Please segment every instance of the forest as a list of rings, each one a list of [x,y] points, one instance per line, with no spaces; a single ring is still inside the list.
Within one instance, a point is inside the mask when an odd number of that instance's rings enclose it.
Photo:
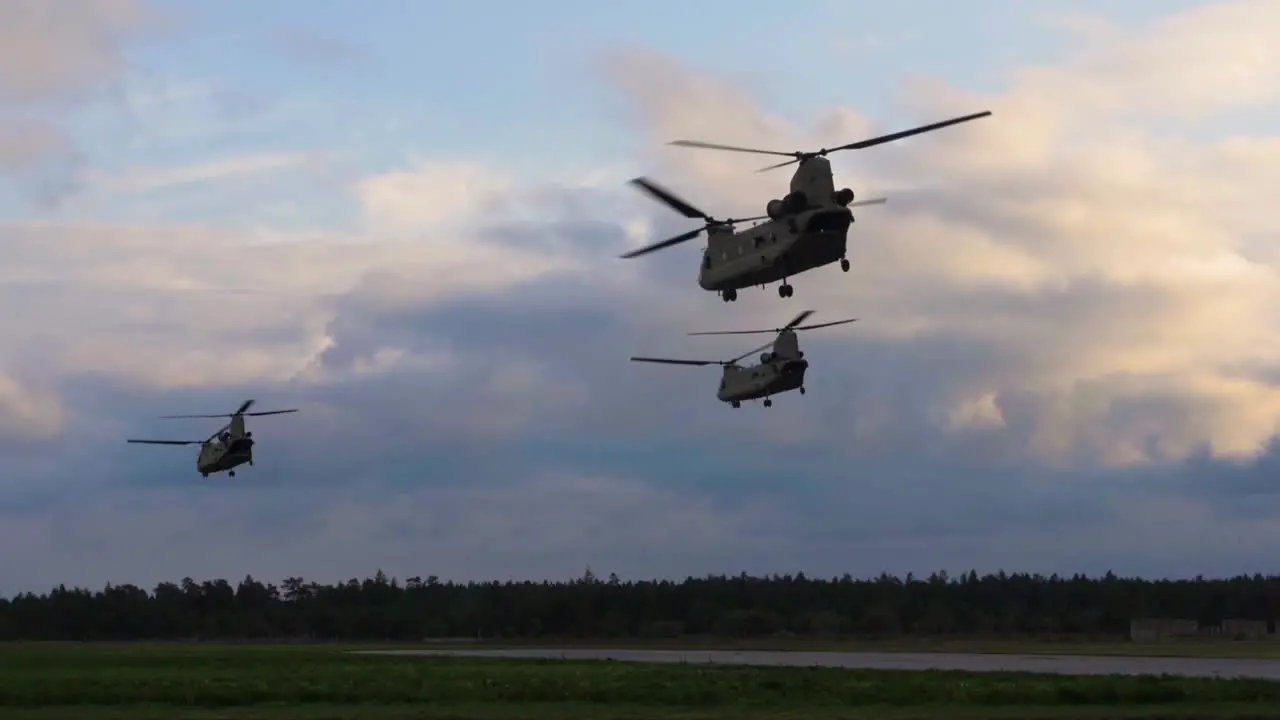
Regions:
[[[454,583],[431,577],[389,578],[380,571],[370,578],[323,586],[294,576],[276,585],[247,577],[235,584],[224,580],[165,582],[150,591],[129,584],[110,585],[101,590],[59,587],[45,594],[26,593],[0,600],[0,640],[285,639],[336,640],[417,640],[427,638],[669,638],[687,636],[754,638],[784,635],[827,638],[845,636],[892,638],[906,635],[1012,637],[1126,637],[1130,619],[1145,617],[1186,618],[1213,625],[1229,617],[1273,621],[1280,615],[1280,577],[1256,575],[1225,579],[1147,580],[1106,575],[1098,577],[967,572],[954,578],[941,571],[927,577],[813,578],[801,574],[765,577],[714,576],[673,581],[620,581],[614,574],[602,579],[589,570],[575,581]]]

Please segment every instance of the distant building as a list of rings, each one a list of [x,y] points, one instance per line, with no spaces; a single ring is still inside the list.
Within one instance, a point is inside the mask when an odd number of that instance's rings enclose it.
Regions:
[[[1260,640],[1266,638],[1269,633],[1269,623],[1264,621],[1241,619],[1223,619],[1221,626],[1221,633],[1224,639]]]
[[[1180,638],[1194,637],[1199,634],[1199,624],[1196,620],[1180,619],[1148,618],[1144,619],[1132,619],[1130,625],[1130,641],[1149,643],[1158,642]]]

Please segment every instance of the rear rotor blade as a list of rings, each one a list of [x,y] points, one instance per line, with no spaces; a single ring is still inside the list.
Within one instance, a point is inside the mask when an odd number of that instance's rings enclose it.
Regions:
[[[127,439],[126,443],[141,444],[168,445],[181,446],[202,444],[202,441],[186,441],[164,440],[129,439]]]
[[[238,415],[243,414],[257,401],[253,399],[249,399],[244,402],[233,415]]]
[[[790,329],[801,322],[814,313],[811,309],[802,312],[786,326],[782,328],[767,329],[747,331],[723,331],[701,332],[687,333],[691,336],[724,335],[761,334],[782,332],[783,330]]]
[[[791,328],[795,331],[800,331],[809,330],[845,324],[857,321],[855,317],[854,319],[848,319],[844,320],[797,327]]]
[[[636,357],[634,356],[629,359],[634,362],[645,362],[663,364],[702,366],[713,365],[722,363],[718,361],[709,361],[687,360],[659,358],[645,357]]]
[[[763,172],[783,167],[800,162],[800,158],[797,157],[790,160],[758,169],[754,172]]]
[[[798,325],[814,313],[812,310],[805,310],[800,313],[791,321],[779,331],[784,330],[791,329]]]
[[[298,409],[284,409],[286,410],[264,411],[246,413],[242,413],[243,416],[248,417],[264,416],[281,414],[298,412]]]
[[[710,220],[708,215],[685,201],[667,189],[644,177],[638,177],[629,181],[657,200],[667,205],[677,212],[688,218]]]
[[[981,112],[938,122],[861,141],[829,149],[825,152],[832,152],[850,149],[862,149],[920,134],[985,117],[990,116],[992,111]]]
[[[816,152],[776,153],[786,155],[793,155],[796,159],[756,170],[756,172],[763,172],[792,164],[811,157],[824,157],[832,152],[854,149],[862,149],[886,143],[985,117],[990,116],[992,111],[982,112],[951,119],[840,146],[832,148],[825,148]]]
[[[621,255],[620,258],[627,259],[636,257],[685,242],[694,238],[703,232],[707,228],[703,227],[687,232],[664,241],[640,248]]]
[[[674,146],[708,149],[712,149],[757,154],[772,155],[786,157],[793,157],[797,154],[793,152],[788,152],[765,150],[696,141],[682,140],[677,140],[669,143],[669,145]]]
[[[225,418],[234,417],[234,414],[207,414],[205,415],[184,415],[160,416],[160,419],[196,419],[219,418]]]
[[[744,353],[728,361],[727,364],[731,364],[743,359],[753,354],[772,347],[774,343],[772,341],[759,347]]]
[[[877,198],[852,202],[845,207],[853,207],[884,204],[887,202],[887,198]]]

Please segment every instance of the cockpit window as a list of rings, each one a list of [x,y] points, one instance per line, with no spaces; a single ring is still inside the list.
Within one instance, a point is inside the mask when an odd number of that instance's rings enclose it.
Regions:
[[[704,259],[702,265],[704,270],[709,270],[711,267],[711,256],[709,252],[704,255]]]

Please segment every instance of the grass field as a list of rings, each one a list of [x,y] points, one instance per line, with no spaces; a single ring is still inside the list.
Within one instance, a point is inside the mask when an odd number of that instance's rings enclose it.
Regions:
[[[1258,716],[1280,712],[1280,684],[1265,681],[1114,677],[1082,677],[936,672],[857,671],[814,668],[764,668],[545,661],[511,661],[350,655],[344,647],[125,644],[101,645],[0,645],[0,718],[262,718],[478,719],[557,718],[680,718],[686,720],[733,718],[913,718],[1028,717],[1063,718],[1181,716],[1218,717]]]

